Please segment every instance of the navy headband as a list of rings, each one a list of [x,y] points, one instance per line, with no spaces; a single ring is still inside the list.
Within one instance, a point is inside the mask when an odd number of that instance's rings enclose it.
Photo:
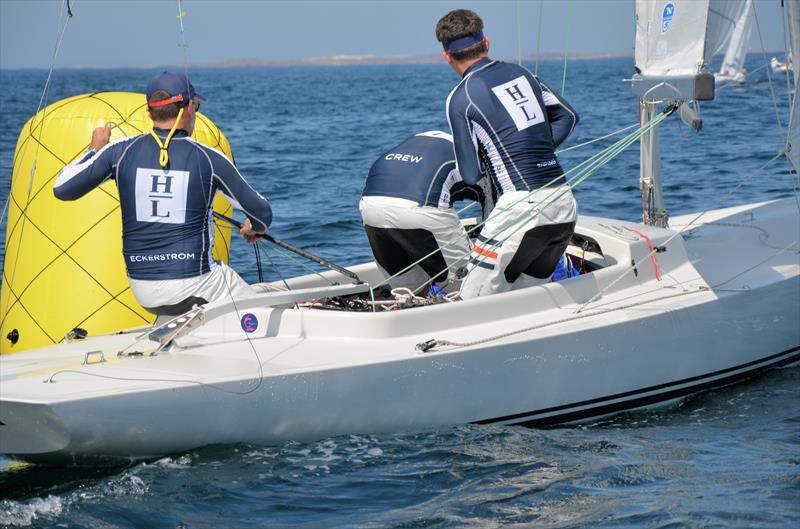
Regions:
[[[451,52],[461,50],[480,42],[484,39],[483,31],[479,31],[476,33],[456,40],[443,43],[444,51]]]

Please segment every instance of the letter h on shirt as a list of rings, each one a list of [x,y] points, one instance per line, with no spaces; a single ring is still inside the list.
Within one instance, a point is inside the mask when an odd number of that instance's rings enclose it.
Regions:
[[[136,200],[136,217],[138,222],[155,222],[181,224],[185,222],[185,218],[190,172],[170,170],[138,168],[136,175],[135,192]]]

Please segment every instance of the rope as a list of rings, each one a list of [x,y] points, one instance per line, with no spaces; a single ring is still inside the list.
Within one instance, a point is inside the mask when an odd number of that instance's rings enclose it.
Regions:
[[[575,188],[629,147],[643,134],[650,130],[668,117],[669,113],[662,112],[631,134],[604,150],[591,157],[564,174],[564,176],[574,172],[576,174],[567,180],[567,185],[557,189],[537,204],[533,214],[535,215],[566,193],[563,187]],[[497,234],[502,234],[527,222],[526,218],[512,220],[498,230]],[[517,232],[516,228],[503,238],[499,240],[496,234],[493,240],[497,242],[486,249],[496,249]],[[529,194],[510,205],[509,209],[520,202],[529,198]],[[486,257],[481,254],[478,259],[485,261]]]
[[[178,20],[180,39],[178,46],[182,49],[184,73],[187,83],[186,92],[191,96],[191,90],[189,85],[188,64],[188,56],[187,51],[189,46],[186,42],[185,36],[184,19],[187,14],[182,8],[181,0],[176,0],[177,14],[176,19]],[[260,356],[253,343],[249,333],[246,333],[245,338],[253,354],[257,363],[258,382],[253,388],[243,392],[229,392],[231,393],[245,395],[254,392],[262,385],[264,376],[263,371],[263,365]],[[162,148],[159,162],[165,167],[166,151],[172,135],[179,125],[185,106],[180,111],[174,125],[163,146],[159,143]],[[228,294],[238,320],[242,317],[232,293],[231,285],[228,283],[227,274],[223,276]],[[212,202],[209,199],[213,197],[204,196],[208,204]],[[195,148],[195,156],[199,158],[200,154]],[[157,136],[151,130],[151,132],[158,142]],[[191,97],[187,105],[192,105]],[[207,192],[203,187],[203,193]]]
[[[21,215],[22,221],[16,246],[17,249],[8,286],[9,292],[3,312],[4,316],[8,314],[8,305],[13,295],[13,289],[20,252],[20,248],[28,218],[27,212],[30,204],[38,157],[41,145],[41,140],[47,115],[47,105],[54,69],[67,27],[69,21],[73,15],[68,0],[63,1],[59,10],[58,29],[58,34],[45,84],[35,115],[36,117],[44,109],[40,122],[39,136],[35,146],[34,158],[30,172],[25,206],[22,210]],[[10,184],[7,202],[3,212],[2,221],[7,220],[5,216],[8,204],[12,194],[12,189]],[[12,175],[11,184],[15,181],[17,175]],[[30,128],[33,128],[33,121]],[[22,149],[27,148],[27,144]]]
[[[777,99],[773,85],[771,73],[771,68],[767,68],[767,76],[774,109],[781,137],[783,140],[784,133],[779,111],[778,106]],[[758,19],[756,6],[754,1],[753,6],[753,12],[762,53],[765,63],[768,64],[769,62],[767,59],[766,52]]]
[[[577,315],[574,313],[567,317],[519,329],[477,340],[466,342],[457,342],[440,339],[433,339],[416,344],[416,349],[422,352],[427,352],[435,348],[442,346],[465,347],[477,345],[494,341],[511,336],[528,332],[564,323],[570,322],[616,311],[639,307],[646,304],[691,294],[705,292],[704,288],[696,291],[686,291],[650,300],[642,301],[596,311],[591,313]]]
[[[570,43],[572,14],[572,2],[568,0],[567,7],[567,14],[565,24],[566,26],[565,39],[564,60],[561,93],[562,97],[565,93],[567,69],[567,64],[569,44]]]
[[[184,108],[181,108],[179,111],[174,123],[163,143],[153,129],[150,130],[150,134],[156,142],[160,149],[159,158],[159,162],[162,168],[167,166],[169,158],[168,157],[168,147],[172,138],[178,127],[184,112]]]
[[[628,126],[618,130],[605,135],[571,147],[565,149],[557,150],[555,154],[559,154],[580,148],[608,138],[616,135],[631,129],[632,128],[637,127],[640,123],[635,123]]]
[[[546,188],[554,184],[560,179],[574,173],[573,177],[567,179],[566,185],[570,190],[577,186],[633,144],[640,136],[654,127],[669,116],[671,112],[664,111],[656,116],[633,132],[615,143],[590,157],[563,174],[555,178],[538,189],[532,190],[516,201],[507,206],[508,210],[521,202],[530,198],[533,193]],[[377,288],[389,283],[393,279],[407,272],[442,249],[438,249],[431,252],[373,287]],[[562,196],[565,192],[562,185],[559,191],[555,191],[537,204],[534,214]],[[501,227],[498,233],[504,233],[527,222],[527,217],[513,220]],[[489,248],[497,248],[517,231],[515,230]],[[472,233],[485,224],[487,219],[483,220],[467,231],[468,235]],[[463,259],[447,266],[439,273],[448,272],[463,261]],[[459,243],[461,237],[456,237],[443,246],[449,247]],[[485,260],[486,256],[480,255],[478,259]],[[421,288],[427,283],[423,283],[417,289]]]
[[[785,6],[783,0],[781,3],[781,25],[783,37],[784,49],[789,50],[790,48],[787,41],[787,34],[786,27],[789,22],[788,19],[788,14]],[[790,72],[788,66],[786,69],[786,84],[787,96],[788,94],[791,102],[792,95],[790,79]]]
[[[518,65],[522,66],[522,56],[521,33],[521,5],[520,0],[517,0],[516,4],[517,12],[517,29],[518,51]]]
[[[584,308],[598,299],[609,289],[621,280],[629,273],[640,265],[654,254],[656,250],[653,250],[620,274],[621,275],[587,301],[578,308],[576,312],[581,312]],[[761,172],[773,162],[779,158],[782,154],[778,154],[743,179],[730,191],[715,203],[712,208],[720,207],[723,202],[749,180]],[[661,246],[665,246],[676,237],[680,235],[707,213],[711,209],[707,209],[699,213],[687,224],[682,229],[677,231],[664,242]]]
[[[536,52],[535,73],[538,77],[538,68],[540,56],[541,31],[543,12],[543,8],[544,0],[540,0],[539,5],[538,30],[537,28],[537,47]]]
[[[277,267],[269,253],[270,252],[264,252],[268,259],[275,272],[284,284],[287,291],[291,290],[286,280],[280,272],[278,267]],[[263,278],[259,269],[259,282],[263,284]],[[256,241],[255,245],[257,248],[261,241]]]
[[[652,249],[648,254],[625,270],[612,282],[575,310],[572,316],[508,332],[469,342],[455,342],[446,340],[434,339],[419,343],[415,347],[423,353],[440,346],[464,347],[486,343],[514,335],[584,318],[630,308],[638,307],[644,304],[656,302],[691,294],[713,291],[746,273],[760,266],[795,246],[797,240],[782,248],[765,243],[769,233],[757,226],[738,225],[758,230],[762,233],[759,238],[766,246],[779,250],[767,258],[727,279],[709,287],[701,287],[696,290],[688,290],[642,302],[642,301],[581,314],[588,305],[594,302],[629,273],[647,260],[653,258],[657,249]],[[717,207],[732,194],[753,177],[760,173],[782,155],[778,154],[739,182],[737,186],[720,199],[714,207]],[[661,246],[665,246],[709,211],[705,210],[692,219],[685,227],[668,238]],[[671,289],[676,287],[668,286],[662,286],[658,289]],[[730,225],[726,223],[712,223],[707,224]]]
[[[261,261],[260,254],[259,245],[257,243],[253,245],[255,254],[256,262],[258,277],[258,283],[264,283],[263,274]],[[271,263],[271,258],[270,261]]]

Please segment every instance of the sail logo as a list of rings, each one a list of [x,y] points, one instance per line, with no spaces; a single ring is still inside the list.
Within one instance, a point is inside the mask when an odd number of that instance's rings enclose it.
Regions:
[[[665,4],[662,13],[662,17],[661,32],[665,33],[668,31],[673,19],[675,12],[675,5],[672,1]]]
[[[183,171],[137,168],[135,184],[136,220],[140,222],[148,222],[180,224],[185,223],[186,205],[190,172]]]
[[[242,329],[247,333],[251,333],[255,332],[258,328],[259,323],[257,318],[254,314],[250,313],[245,313],[242,317],[240,321]]]
[[[518,130],[521,131],[534,125],[544,122],[544,114],[531,86],[528,80],[525,76],[521,76],[491,89],[506,110],[514,122]]]

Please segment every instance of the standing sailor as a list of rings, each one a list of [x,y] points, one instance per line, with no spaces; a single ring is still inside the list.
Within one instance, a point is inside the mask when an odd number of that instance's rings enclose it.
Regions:
[[[94,129],[90,148],[81,158],[63,168],[54,186],[55,196],[62,200],[75,200],[110,179],[115,180],[119,194],[123,229],[123,252],[131,289],[138,302],[151,313],[162,315],[179,315],[195,305],[222,299],[243,298],[257,293],[234,270],[212,258],[213,232],[212,211],[214,196],[218,190],[236,207],[248,215],[240,232],[248,242],[254,242],[259,234],[266,233],[272,219],[271,209],[267,200],[251,188],[231,162],[221,152],[190,139],[201,99],[186,75],[164,72],[150,80],[146,93],[149,112],[155,126],[152,131],[109,143],[111,128],[107,126]]]
[[[447,98],[447,114],[453,135],[458,170],[466,183],[472,184],[488,174],[499,198],[472,251],[468,274],[461,285],[462,298],[471,298],[548,281],[573,232],[577,216],[577,206],[555,154],[555,148],[565,140],[578,122],[578,116],[569,104],[526,69],[517,65],[488,59],[489,39],[483,35],[483,22],[477,14],[469,10],[453,10],[438,21],[435,36],[444,45],[443,58],[463,78]]]
[[[429,131],[412,136],[382,155],[373,165],[367,177],[359,206],[369,242],[378,265],[387,276],[395,275],[418,263],[389,283],[394,287],[403,287],[415,290],[430,284],[432,294],[439,294],[445,283],[461,277],[469,255],[469,240],[458,216],[452,207],[455,202],[468,199],[482,204],[485,218],[493,206],[492,190],[487,179],[479,179],[472,185],[466,184],[456,169],[451,135],[441,131]]]

